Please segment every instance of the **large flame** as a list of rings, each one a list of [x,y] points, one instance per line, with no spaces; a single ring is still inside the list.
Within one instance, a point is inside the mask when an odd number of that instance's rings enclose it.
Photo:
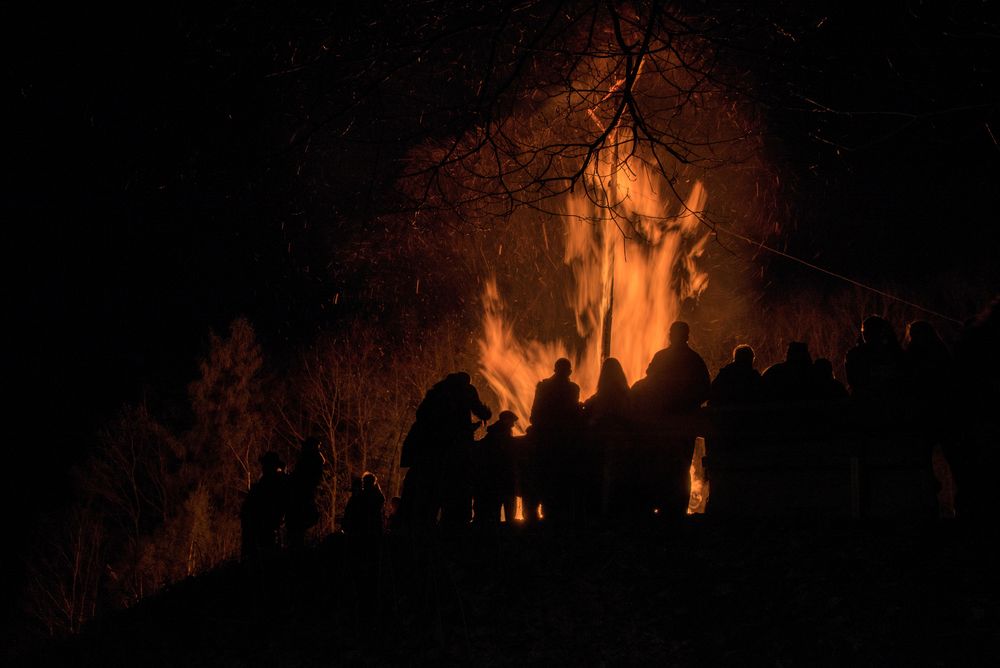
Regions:
[[[610,354],[621,362],[630,384],[642,377],[653,354],[666,345],[669,326],[678,316],[684,299],[700,295],[708,285],[708,276],[696,264],[709,238],[700,220],[708,196],[701,181],[694,181],[681,204],[663,178],[639,160],[630,160],[622,164],[599,163],[587,181],[590,187],[567,197],[564,216],[565,226],[564,262],[570,269],[573,277],[563,298],[576,316],[576,333],[583,346],[562,340],[544,342],[517,338],[495,280],[487,281],[484,296],[484,333],[480,343],[480,371],[500,400],[500,405],[517,413],[526,424],[538,380],[550,376],[555,359],[568,357],[574,364],[574,377],[585,399],[596,391],[606,324],[610,312]],[[693,479],[693,489],[701,490],[701,479]],[[528,280],[522,289],[534,289]]]

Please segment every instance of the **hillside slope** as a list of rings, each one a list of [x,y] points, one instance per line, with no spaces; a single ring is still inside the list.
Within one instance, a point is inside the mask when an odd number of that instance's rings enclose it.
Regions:
[[[81,637],[31,653],[25,664],[104,666],[549,665],[991,665],[997,664],[997,556],[980,531],[951,522],[920,524],[827,523],[810,525],[767,522],[732,524],[695,516],[680,526],[557,531],[550,528],[415,542],[402,536],[386,540],[380,557],[372,561],[337,537],[275,567],[269,578],[252,577],[235,565],[183,583],[120,614],[95,624]]]

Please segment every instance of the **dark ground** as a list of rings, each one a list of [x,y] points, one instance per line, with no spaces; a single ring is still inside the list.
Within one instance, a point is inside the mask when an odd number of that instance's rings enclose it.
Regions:
[[[909,666],[996,665],[998,632],[996,548],[984,541],[985,531],[952,521],[899,524],[845,522],[799,523],[758,521],[735,524],[695,515],[679,526],[558,533],[546,530],[431,542],[420,549],[402,537],[386,543],[379,587],[351,560],[345,543],[333,539],[284,565],[269,586],[248,578],[235,565],[187,582],[97,625],[77,639],[30,653],[24,665],[139,666],[519,665],[768,665]],[[367,630],[357,619],[377,601],[377,626]]]

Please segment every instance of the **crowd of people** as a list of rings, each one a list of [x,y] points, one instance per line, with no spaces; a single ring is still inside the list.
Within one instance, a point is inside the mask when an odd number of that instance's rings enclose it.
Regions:
[[[241,508],[241,557],[247,563],[260,564],[276,556],[284,546],[294,550],[304,547],[307,531],[320,520],[315,500],[316,491],[322,481],[326,461],[320,450],[320,441],[315,438],[302,439],[296,464],[290,473],[285,471],[286,465],[277,453],[270,451],[263,454],[260,459],[262,475],[250,488]]]
[[[478,442],[474,435],[494,416],[465,372],[450,373],[427,391],[403,444],[400,465],[407,469],[401,496],[390,499],[388,525],[383,518],[386,502],[373,473],[358,481],[343,516],[343,532],[363,539],[381,535],[386,525],[392,532],[463,531],[471,526],[489,530],[516,518],[528,525],[543,519],[555,524],[607,517],[677,519],[687,512],[690,489],[689,470],[697,436],[704,435],[706,418],[776,406],[796,408],[805,402],[843,406],[860,433],[904,435],[929,461],[932,446],[944,451],[958,490],[957,509],[964,515],[986,514],[993,495],[984,472],[997,459],[995,405],[997,398],[997,308],[993,308],[968,330],[954,354],[927,321],[912,321],[901,344],[887,319],[873,315],[863,321],[858,344],[845,354],[846,386],[836,378],[830,359],[812,359],[806,342],[789,342],[785,359],[759,373],[751,345],[737,345],[729,363],[712,379],[704,359],[688,345],[690,329],[686,322],[676,321],[669,330],[669,345],[653,356],[643,377],[630,386],[620,362],[610,357],[602,363],[596,394],[582,401],[569,359],[556,359],[551,376],[538,382],[525,435],[514,435],[521,417],[504,409]],[[322,457],[310,439],[291,475],[284,474],[282,461],[272,452],[262,458],[263,476],[250,491],[243,513],[245,555],[276,549],[282,517],[290,546],[301,545],[305,530],[315,522],[313,497],[321,475]]]
[[[295,552],[305,546],[307,531],[318,524],[320,517],[315,495],[323,479],[326,460],[320,451],[321,440],[311,437],[303,440],[296,464],[290,472],[285,471],[286,464],[276,452],[268,451],[260,457],[262,476],[250,488],[241,508],[241,559],[250,566],[260,566],[274,559],[284,547]],[[341,530],[359,545],[374,545],[386,529],[385,498],[374,473],[367,471],[361,476],[353,478],[351,493],[340,521]]]
[[[958,492],[955,509],[971,517],[990,505],[990,486],[981,471],[996,458],[994,406],[985,397],[997,398],[996,352],[989,342],[996,337],[996,319],[991,310],[966,334],[954,355],[928,321],[910,322],[901,343],[888,320],[874,314],[863,321],[858,344],[845,354],[846,385],[836,378],[831,360],[812,357],[806,342],[789,342],[785,359],[759,372],[751,345],[737,345],[730,361],[712,380],[704,359],[688,345],[690,326],[679,321],[670,326],[668,347],[654,354],[643,377],[630,386],[620,363],[612,357],[603,361],[596,393],[582,402],[569,359],[556,359],[551,376],[538,382],[525,436],[513,435],[520,416],[504,410],[479,442],[472,435],[492,417],[466,373],[450,374],[427,393],[406,442],[402,464],[409,468],[399,509],[405,527],[454,529],[469,526],[492,527],[515,517],[516,499],[522,500],[518,519],[529,524],[543,517],[554,522],[578,522],[597,517],[625,520],[656,515],[666,520],[683,516],[688,509],[691,464],[697,436],[713,430],[706,424],[725,416],[728,429],[754,411],[768,416],[839,415],[841,425],[811,425],[816,430],[844,429],[864,439],[897,438],[924,460],[930,478],[932,448],[943,450]],[[827,407],[817,414],[802,407]]]

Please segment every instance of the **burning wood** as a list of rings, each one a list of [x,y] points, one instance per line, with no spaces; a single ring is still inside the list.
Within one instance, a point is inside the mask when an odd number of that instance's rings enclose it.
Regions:
[[[527,416],[537,380],[547,376],[554,360],[563,356],[571,360],[584,397],[594,393],[602,360],[610,356],[619,359],[629,381],[640,379],[654,353],[664,347],[669,325],[678,318],[684,300],[701,294],[708,285],[708,276],[697,264],[709,237],[699,221],[708,197],[702,182],[694,181],[683,204],[672,211],[671,200],[663,195],[668,185],[641,161],[633,158],[621,169],[607,162],[599,163],[588,180],[605,194],[602,202],[584,194],[568,194],[564,203],[565,236],[562,260],[573,275],[562,297],[575,316],[575,332],[553,342],[518,338],[495,281],[488,281],[484,293],[484,331],[480,343],[480,371],[498,397],[501,406]],[[552,308],[558,308],[559,295],[551,295]]]

